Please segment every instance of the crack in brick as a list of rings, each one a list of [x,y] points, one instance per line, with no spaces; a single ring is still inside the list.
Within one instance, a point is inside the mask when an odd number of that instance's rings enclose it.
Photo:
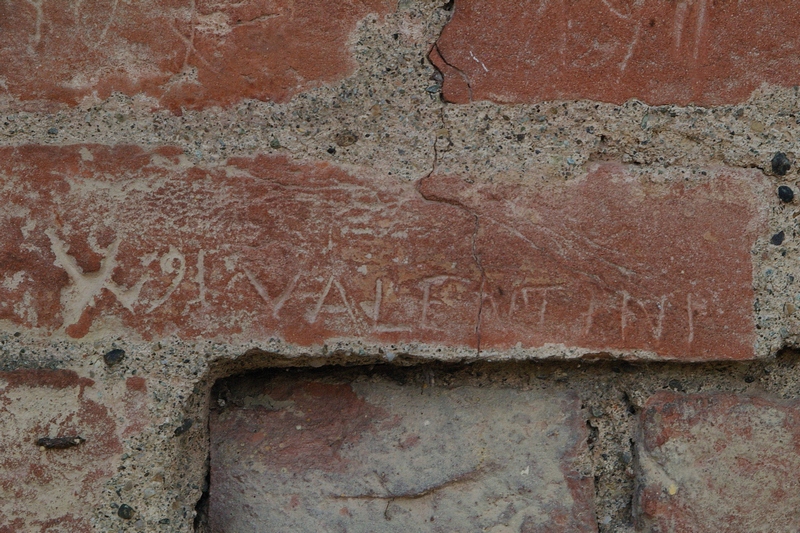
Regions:
[[[482,315],[484,299],[485,294],[484,290],[486,279],[485,271],[481,262],[480,256],[477,252],[476,246],[476,242],[480,226],[480,218],[476,213],[472,213],[475,220],[475,229],[472,236],[472,256],[481,274],[481,280],[479,292],[479,302],[476,328],[477,346],[477,357],[480,357],[481,349],[481,335]]]
[[[468,76],[464,71],[448,61],[442,53],[438,45],[438,38],[437,41],[432,47],[429,56],[435,53],[443,63],[457,72],[465,83],[467,87],[469,102],[473,102],[473,94],[471,81]],[[447,102],[444,95],[444,85],[442,85],[442,99]],[[444,81],[446,79],[446,74],[442,73]],[[430,62],[439,70],[433,61]]]
[[[475,226],[471,238],[471,251],[472,259],[480,272],[480,277],[479,298],[475,330],[476,336],[476,356],[480,358],[481,348],[481,332],[483,305],[485,297],[484,289],[485,287],[486,275],[479,255],[477,251],[477,239],[480,228],[480,217],[476,212],[457,200],[427,195],[422,189],[422,185],[425,180],[429,179],[435,174],[438,167],[438,155],[437,138],[435,135],[433,143],[433,149],[434,155],[431,170],[422,178],[416,183],[416,189],[419,195],[427,201],[442,203],[448,204],[463,210],[473,217]],[[441,128],[445,130],[446,126],[444,114],[444,110],[440,109]]]

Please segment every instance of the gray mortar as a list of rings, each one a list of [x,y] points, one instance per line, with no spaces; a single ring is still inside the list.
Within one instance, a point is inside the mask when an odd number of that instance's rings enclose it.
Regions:
[[[459,106],[443,103],[439,97],[440,77],[425,56],[451,14],[438,1],[400,0],[397,11],[381,19],[369,16],[359,26],[352,43],[358,69],[344,81],[301,94],[287,104],[247,101],[230,108],[188,111],[179,116],[152,110],[156,103],[146,97],[115,95],[104,101],[88,98],[80,106],[49,112],[15,111],[34,106],[0,99],[0,145],[133,144],[142,146],[177,145],[195,162],[208,164],[258,153],[287,155],[298,160],[326,160],[346,167],[364,165],[411,182],[432,172],[465,173],[480,181],[514,181],[541,187],[582,176],[589,161],[605,160],[692,171],[720,165],[762,169],[772,183],[769,232],[754,245],[755,314],[760,333],[755,350],[762,360],[744,363],[693,364],[602,362],[525,362],[531,355],[571,357],[586,355],[578,352],[513,352],[483,355],[508,362],[476,361],[477,352],[417,345],[388,346],[351,342],[301,349],[275,340],[257,341],[245,346],[169,339],[156,343],[120,338],[101,338],[86,342],[47,339],[32,333],[15,336],[13,325],[0,325],[0,368],[66,368],[95,380],[99,389],[135,374],[148,379],[148,392],[155,400],[151,418],[164,421],[124,443],[123,467],[106,486],[104,507],[92,519],[96,531],[192,531],[196,504],[204,489],[208,444],[207,421],[213,383],[219,378],[258,368],[393,364],[394,372],[406,372],[408,384],[467,384],[575,390],[580,394],[592,433],[586,469],[595,475],[599,531],[631,531],[634,454],[630,444],[636,428],[634,411],[655,391],[669,387],[690,391],[764,392],[783,398],[799,398],[800,371],[793,353],[774,358],[780,347],[800,347],[800,302],[797,231],[798,201],[782,206],[773,190],[782,183],[798,188],[797,165],[785,177],[772,176],[769,163],[774,153],[800,154],[800,99],[797,88],[763,87],[742,105],[710,108],[647,105],[635,100],[620,106],[586,101],[504,106],[483,102]],[[117,346],[128,354],[122,363],[110,369],[102,362],[102,354]],[[113,506],[126,503],[136,510],[133,520],[119,520]],[[337,145],[337,134],[354,133],[358,141],[348,146]],[[784,230],[787,238],[781,246],[769,245],[770,234]],[[174,431],[190,418],[195,423],[178,437]],[[353,372],[369,372],[371,366],[361,366]]]

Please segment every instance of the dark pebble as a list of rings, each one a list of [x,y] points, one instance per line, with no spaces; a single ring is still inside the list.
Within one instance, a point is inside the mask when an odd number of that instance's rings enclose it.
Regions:
[[[780,245],[784,242],[785,234],[782,230],[780,232],[773,235],[770,240],[771,244],[776,245]]]
[[[752,383],[756,380],[755,379],[753,376],[747,375],[749,376],[745,376],[744,381],[747,383]]]
[[[668,384],[669,388],[670,388],[679,392],[684,392],[684,389],[681,382],[676,379],[672,379],[674,380],[670,380]]]
[[[119,517],[127,520],[133,518],[134,511],[131,507],[126,504],[121,504],[117,512]]]
[[[66,437],[44,438],[40,438],[36,441],[38,446],[48,449],[64,449],[76,446],[86,441],[81,436],[68,436]]]
[[[328,153],[332,155],[335,155],[336,153],[336,149],[333,147],[329,147],[327,150]]]
[[[105,362],[108,366],[112,366],[117,364],[122,361],[125,356],[125,351],[121,349],[113,349],[105,354],[103,357]]]
[[[783,185],[778,187],[778,195],[781,201],[785,203],[791,202],[794,198],[794,193],[792,189],[788,186]]]
[[[47,132],[50,135],[57,135],[59,131],[60,130],[56,127],[52,127],[48,129]]]
[[[789,171],[791,167],[791,163],[785,153],[781,152],[777,152],[773,157],[771,161],[772,171],[776,174],[780,176],[784,176]]]
[[[184,433],[190,429],[191,428],[193,424],[193,420],[191,419],[187,419],[182,423],[183,424],[174,430],[174,436],[178,436]]]

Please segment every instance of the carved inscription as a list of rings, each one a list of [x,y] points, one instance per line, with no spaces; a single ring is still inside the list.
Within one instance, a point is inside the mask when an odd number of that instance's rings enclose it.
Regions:
[[[444,29],[429,57],[444,75],[443,96],[453,103],[487,100],[503,103],[532,103],[550,100],[590,99],[621,104],[634,98],[652,105],[673,104],[721,105],[745,101],[762,83],[790,87],[800,82],[797,38],[800,34],[800,13],[783,0],[762,0],[758,2],[693,0],[605,0],[590,2],[539,0],[526,3],[524,7],[511,0],[474,0],[462,3]]]
[[[397,3],[386,0],[355,0],[345,3],[305,4],[300,8],[291,0],[242,0],[234,2],[139,0],[83,0],[65,3],[40,0],[5,0],[0,6],[0,47],[6,56],[17,60],[0,62],[0,87],[6,95],[23,100],[41,99],[75,105],[84,97],[94,95],[104,99],[114,92],[148,95],[164,106],[174,110],[232,104],[246,98],[285,101],[300,92],[347,76],[354,66],[347,43],[358,22],[368,15],[390,13]]]
[[[302,317],[309,325],[323,320],[326,314],[348,319],[354,332],[359,335],[369,330],[377,333],[412,332],[418,328],[445,332],[446,327],[435,325],[432,319],[438,306],[447,304],[437,296],[437,292],[452,294],[445,287],[453,284],[457,295],[460,287],[469,287],[473,280],[445,275],[422,279],[415,294],[410,295],[419,311],[419,318],[406,324],[386,324],[380,310],[384,294],[382,277],[375,278],[374,300],[356,303],[345,286],[334,274],[321,283],[301,272],[295,273],[280,294],[270,298],[267,288],[247,267],[237,265],[233,271],[243,274],[255,292],[267,305],[272,318],[280,319],[280,311],[294,296],[302,301],[311,298]],[[161,272],[175,275],[163,295],[151,301],[140,302],[142,287],[151,279],[149,272],[142,272],[135,285],[127,289],[111,279],[120,242],[117,238],[109,247],[98,271],[84,274],[74,258],[67,253],[69,246],[59,239],[53,230],[46,230],[57,259],[56,264],[68,273],[71,281],[62,291],[62,313],[65,328],[77,323],[87,308],[93,307],[104,288],[131,314],[151,313],[168,300],[183,280],[186,273],[186,258],[174,247],[159,260]],[[649,336],[649,340],[658,341],[662,338],[666,309],[675,308],[666,295],[655,301],[641,301],[623,291],[607,294],[604,301],[594,295],[588,302],[587,308],[572,318],[581,327],[577,338],[586,338],[594,332],[594,317],[602,308],[615,310],[619,315],[618,335],[624,342],[627,330],[643,326]],[[516,320],[523,322],[531,329],[542,333],[548,331],[550,321],[563,322],[563,316],[548,310],[548,296],[569,289],[563,286],[536,287],[527,286],[513,289],[506,305],[490,294],[475,292],[467,297],[482,300],[486,322],[506,323]],[[688,292],[684,308],[676,311],[685,313],[686,322],[677,324],[679,334],[684,335],[686,344],[690,346],[694,339],[694,314],[705,309],[705,305]],[[204,303],[207,289],[204,283],[206,251],[201,249],[197,256],[195,281],[200,298],[188,303]],[[298,285],[307,291],[294,292]],[[349,277],[359,274],[353,271]]]
[[[751,183],[729,172],[715,172],[691,185],[650,184],[628,175],[625,166],[604,165],[592,169],[585,179],[545,192],[508,185],[471,185],[458,177],[430,176],[415,187],[377,176],[362,180],[328,165],[299,165],[278,157],[231,160],[227,169],[191,168],[191,174],[177,164],[178,153],[165,151],[154,158],[128,148],[66,147],[30,153],[6,150],[14,175],[0,167],[0,176],[14,192],[0,222],[3,255],[0,259],[0,319],[79,337],[122,325],[149,339],[171,334],[186,338],[252,339],[276,336],[300,345],[321,344],[335,338],[466,346],[484,351],[563,346],[595,351],[639,351],[671,358],[743,358],[751,355],[753,336],[750,248],[759,226],[758,209],[737,199],[754,197]],[[57,183],[83,179],[60,171],[71,159],[83,165],[85,177],[112,183],[117,178],[91,168],[108,160],[122,161],[121,174],[139,177],[84,194],[79,186],[60,188]],[[53,196],[53,204],[29,200]]]
[[[52,244],[52,250],[56,257],[55,265],[64,269],[69,276],[71,282],[62,289],[61,300],[62,304],[63,326],[67,327],[78,323],[85,310],[94,305],[96,299],[104,289],[108,290],[125,309],[131,312],[136,312],[134,306],[139,303],[140,295],[144,284],[151,279],[148,272],[142,274],[133,286],[126,288],[112,280],[112,275],[117,265],[116,260],[121,240],[117,237],[106,250],[99,270],[85,274],[75,259],[68,253],[69,245],[63,242],[51,228],[45,232]],[[186,267],[185,257],[172,245],[170,251],[162,256],[159,263],[162,272],[175,275],[164,295],[149,303],[144,312],[151,313],[169,299],[184,278]],[[148,266],[150,260],[144,259],[144,266]]]

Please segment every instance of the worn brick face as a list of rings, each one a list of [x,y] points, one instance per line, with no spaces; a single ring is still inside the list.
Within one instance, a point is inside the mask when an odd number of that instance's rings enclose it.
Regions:
[[[142,93],[173,109],[227,105],[245,98],[285,101],[300,91],[343,78],[354,69],[348,42],[357,22],[370,13],[385,14],[390,8],[390,2],[379,0],[297,4],[284,0],[250,0],[232,3],[203,0],[146,0],[131,2],[92,0],[81,2],[29,2],[14,0],[0,4],[0,51],[14,60],[0,63],[0,84],[8,94],[20,99],[75,104],[90,94],[106,99],[114,90],[130,95]]]
[[[760,182],[757,173],[718,168],[692,182],[664,183],[664,178],[613,163],[591,166],[586,178],[557,188],[544,189],[526,185],[469,185],[461,178],[435,175],[423,180],[420,189],[425,196],[458,205],[475,217],[478,225],[474,248],[482,269],[481,347],[487,350],[506,350],[518,343],[525,347],[555,344],[596,349],[647,350],[665,357],[696,360],[720,358],[752,358],[754,337],[751,248],[763,226],[763,205],[751,184]]]
[[[148,152],[131,147],[6,148],[3,184],[9,207],[0,214],[0,226],[4,227],[0,316],[31,328],[38,327],[80,338],[106,324],[123,325],[150,339],[177,333],[183,338],[216,337],[250,339],[276,335],[305,346],[334,337],[363,337],[381,340],[428,341],[475,347],[480,277],[470,251],[474,225],[470,216],[452,205],[425,201],[414,189],[398,180],[369,173],[356,177],[326,163],[298,164],[278,156],[230,160],[225,167],[207,168],[185,165],[179,151],[166,149]]]
[[[676,184],[614,163],[591,167],[587,177],[544,191],[524,185],[470,185],[458,177],[433,175],[414,185],[364,169],[349,173],[325,163],[295,163],[281,157],[232,158],[222,167],[191,166],[176,149],[86,146],[4,148],[0,171],[7,207],[0,215],[0,317],[26,327],[78,337],[122,325],[148,339],[170,335],[248,340],[276,335],[299,345],[321,344],[333,338],[356,338],[387,342],[420,342],[494,350],[516,347],[538,348],[554,344],[600,352],[608,350],[689,360],[753,358],[754,329],[751,248],[763,229],[762,192],[754,172],[715,168]]]
[[[580,401],[572,394],[546,395],[502,389],[467,387],[452,389],[405,387],[375,378],[357,383],[253,377],[225,382],[227,407],[211,413],[211,477],[210,502],[211,532],[279,531],[454,531],[595,532],[592,478],[579,471],[580,455],[586,453],[586,428],[580,415]]]
[[[640,482],[635,503],[635,510],[640,530],[655,532],[680,531],[694,532],[793,531],[800,527],[800,482],[796,474],[800,466],[800,411],[797,402],[786,402],[766,397],[725,393],[687,395],[660,391],[647,402],[641,414],[641,434],[638,441]]]
[[[679,104],[718,105],[742,102],[763,83],[791,86],[800,83],[800,13],[789,3],[779,0],[743,2],[646,0],[638,2],[616,0],[539,2],[456,0],[453,15],[429,57],[445,74],[444,97],[451,102],[490,100],[501,103],[528,103],[556,99],[589,99],[618,103],[634,98],[653,104]]]
[[[100,502],[104,484],[114,473],[113,461],[121,452],[122,447],[117,434],[116,420],[111,411],[97,400],[91,392],[93,381],[66,370],[18,370],[11,372],[0,372],[0,444],[3,451],[0,461],[0,530],[4,533],[58,531],[92,532],[90,520]],[[40,437],[81,436],[86,442],[73,448],[40,450],[37,441]]]

